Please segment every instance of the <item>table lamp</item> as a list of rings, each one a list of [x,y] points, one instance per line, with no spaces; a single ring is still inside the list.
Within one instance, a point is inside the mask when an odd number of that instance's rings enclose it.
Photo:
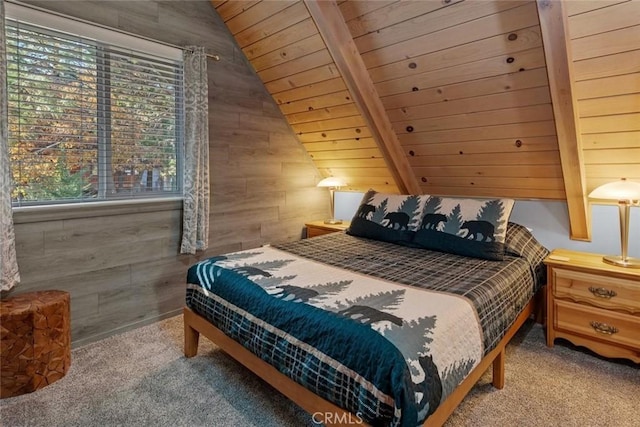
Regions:
[[[342,220],[335,218],[334,197],[335,190],[341,187],[346,185],[346,182],[340,178],[336,177],[328,177],[321,180],[317,185],[319,187],[325,187],[329,188],[331,201],[331,210],[332,218],[324,221],[325,224],[341,224]]]
[[[608,183],[598,187],[589,194],[589,198],[593,199],[610,200],[618,201],[620,221],[621,255],[617,256],[612,255],[603,257],[603,261],[617,266],[635,268],[640,268],[640,259],[634,258],[628,256],[629,220],[630,206],[640,206],[640,183],[629,181],[623,178],[619,181]]]

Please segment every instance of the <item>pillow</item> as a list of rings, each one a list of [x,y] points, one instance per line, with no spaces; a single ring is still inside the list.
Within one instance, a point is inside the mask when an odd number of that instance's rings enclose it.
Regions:
[[[549,250],[539,243],[533,235],[531,231],[525,227],[519,224],[513,222],[509,222],[505,238],[505,252],[508,254],[529,259],[532,255],[535,259],[535,263],[541,262],[547,255]]]
[[[537,241],[531,232],[525,227],[517,223],[509,222],[505,239],[505,253],[509,255],[517,256],[526,260],[530,265],[534,275],[537,277],[536,283],[540,286],[546,283],[546,267],[543,261],[549,254],[549,250]]]
[[[371,189],[364,195],[347,231],[351,235],[400,244],[410,244],[420,224],[423,209],[429,195],[403,195],[379,193]]]
[[[432,196],[426,203],[419,228],[414,237],[413,244],[423,248],[490,260],[503,260],[505,251],[505,238],[508,221],[514,204],[513,199],[470,199],[438,197]]]

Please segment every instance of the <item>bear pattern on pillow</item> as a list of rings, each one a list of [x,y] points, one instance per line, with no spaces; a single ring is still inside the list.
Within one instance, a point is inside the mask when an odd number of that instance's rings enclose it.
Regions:
[[[420,247],[467,256],[493,260],[500,260],[504,259],[505,248],[504,244],[508,221],[514,204],[513,199],[466,199],[431,196],[426,202],[419,228],[413,239],[413,243]]]
[[[406,244],[411,242],[420,225],[421,214],[429,195],[402,195],[379,193],[374,190],[370,190],[364,195],[347,231],[351,235],[401,244]]]

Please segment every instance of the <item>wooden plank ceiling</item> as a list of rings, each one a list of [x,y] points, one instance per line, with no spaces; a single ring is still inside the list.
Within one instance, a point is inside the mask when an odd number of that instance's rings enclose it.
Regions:
[[[444,195],[567,200],[569,194],[569,212],[573,238],[588,239],[585,195],[599,184],[623,177],[640,179],[638,84],[638,24],[639,0],[569,2],[559,16],[551,0],[515,0],[351,1],[333,2],[212,0],[214,5],[323,176],[342,176],[353,190],[405,191]],[[554,87],[569,91],[569,99],[552,100],[549,79]],[[560,31],[549,25],[555,19],[562,19]],[[552,74],[547,72],[546,60],[552,61]],[[394,135],[384,135],[388,123]],[[564,135],[559,148],[558,135]]]
[[[574,64],[575,96],[577,102],[588,192],[598,186],[625,177],[630,180],[640,181],[640,1],[592,1],[569,2],[567,6],[569,29]]]

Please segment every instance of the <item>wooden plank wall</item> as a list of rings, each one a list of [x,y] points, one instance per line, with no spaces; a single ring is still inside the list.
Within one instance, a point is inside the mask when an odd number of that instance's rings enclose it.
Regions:
[[[640,181],[640,0],[625,1],[584,1],[567,3],[577,94],[587,186],[587,190],[591,191],[599,185],[625,177],[632,180]]]
[[[61,289],[71,292],[72,338],[75,347],[180,312],[184,302],[184,288],[187,268],[197,259],[225,252],[256,247],[267,242],[293,240],[301,237],[304,222],[329,217],[329,196],[327,190],[314,187],[321,177],[270,96],[208,1],[170,2],[151,1],[135,2],[29,1],[43,8],[176,45],[201,45],[222,58],[219,62],[209,61],[209,116],[212,202],[211,210],[210,249],[197,257],[178,255],[181,223],[181,203],[142,204],[128,207],[32,210],[15,214],[18,260],[23,280],[13,293],[47,289]]]
[[[130,325],[174,314],[184,296],[185,260],[176,256],[179,240],[180,202],[152,206],[138,213],[130,210],[125,213],[112,212],[97,216],[95,209],[75,214],[42,216],[39,212],[20,212],[15,215],[16,247],[22,282],[14,289],[14,293],[53,289],[65,290],[71,293],[72,339],[74,346],[107,336]]]

